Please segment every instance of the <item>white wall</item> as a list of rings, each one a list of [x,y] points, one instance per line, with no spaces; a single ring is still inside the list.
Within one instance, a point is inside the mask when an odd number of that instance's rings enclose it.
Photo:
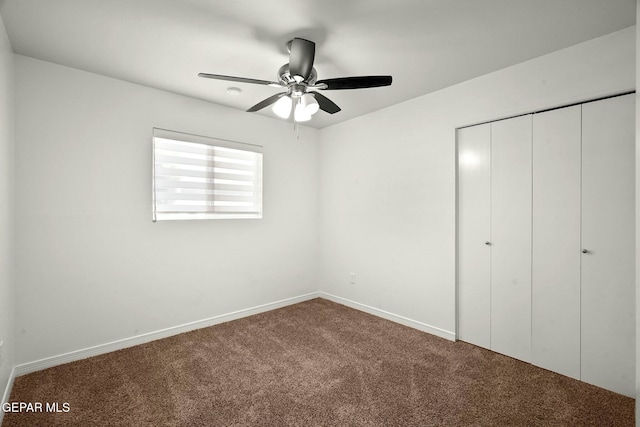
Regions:
[[[13,152],[14,96],[14,82],[13,53],[1,17],[0,18],[0,340],[4,340],[3,360],[0,366],[0,396],[4,392],[14,361],[14,356],[15,343],[13,329],[14,312],[13,259],[13,170],[12,162]]]
[[[298,141],[289,123],[21,56],[16,56],[15,195],[16,231],[16,331],[18,347],[16,364],[24,363],[303,294],[317,290],[317,130],[303,127]],[[152,126],[256,144],[264,144],[264,219],[258,220],[151,221],[151,144]]]
[[[427,95],[324,129],[320,140],[320,286],[322,291],[454,333],[456,324],[456,219],[455,127],[635,89],[635,26],[624,30],[590,41]],[[349,284],[349,272],[356,272],[357,284]]]

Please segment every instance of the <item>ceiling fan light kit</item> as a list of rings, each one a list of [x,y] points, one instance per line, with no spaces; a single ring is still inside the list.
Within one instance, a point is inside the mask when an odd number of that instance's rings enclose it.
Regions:
[[[283,96],[274,103],[272,109],[276,115],[284,119],[288,119],[290,116],[293,104],[292,99],[287,96]]]
[[[314,96],[310,93],[305,93],[300,99],[300,104],[303,108],[306,114],[311,115],[316,114],[319,110],[319,105]]]
[[[294,112],[294,121],[297,122],[303,122],[311,120],[311,116],[300,101],[300,99],[299,99],[296,105]]]
[[[300,38],[294,38],[286,44],[289,52],[289,63],[282,66],[278,72],[278,82],[231,76],[203,73],[197,75],[201,77],[243,83],[257,84],[286,89],[286,92],[279,93],[264,100],[246,110],[248,112],[255,112],[271,105],[274,113],[284,119],[289,119],[293,113],[293,123],[308,121],[317,111],[322,110],[330,114],[334,114],[342,110],[333,101],[321,94],[316,90],[337,90],[371,88],[392,85],[392,76],[365,76],[336,78],[317,81],[317,72],[313,66],[315,57],[315,42]]]

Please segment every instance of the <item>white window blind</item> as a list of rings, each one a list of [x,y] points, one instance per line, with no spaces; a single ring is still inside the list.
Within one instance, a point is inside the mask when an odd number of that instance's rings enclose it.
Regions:
[[[158,129],[154,129],[153,142],[153,220],[232,218],[262,218],[262,147],[254,145]]]

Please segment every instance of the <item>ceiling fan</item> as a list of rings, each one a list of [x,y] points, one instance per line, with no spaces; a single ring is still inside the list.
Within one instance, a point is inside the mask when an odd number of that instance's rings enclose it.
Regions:
[[[248,112],[255,112],[273,104],[273,111],[280,117],[286,119],[290,117],[293,110],[294,122],[301,122],[309,120],[320,109],[330,114],[341,111],[339,106],[316,90],[337,90],[371,88],[391,85],[393,76],[367,76],[347,77],[317,80],[317,72],[313,66],[315,55],[315,42],[300,38],[294,38],[286,44],[289,52],[289,63],[284,65],[278,70],[278,82],[239,77],[204,73],[198,73],[199,77],[245,83],[264,85],[286,89],[286,92],[279,93],[269,97],[246,110]]]

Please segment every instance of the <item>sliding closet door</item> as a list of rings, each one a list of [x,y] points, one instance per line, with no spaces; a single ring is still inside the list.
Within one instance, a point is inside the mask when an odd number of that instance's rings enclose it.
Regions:
[[[458,265],[458,336],[461,340],[490,349],[490,246],[486,245],[490,237],[490,124],[458,129],[458,189],[459,195],[458,216]]]
[[[630,396],[635,396],[634,357],[635,353],[634,268],[635,257],[634,194],[634,129],[635,116],[634,94],[583,104],[582,147],[583,152],[582,243],[583,250],[582,259],[582,333],[581,380]]]
[[[532,214],[532,174],[531,115],[491,123],[491,302],[491,349],[524,361],[530,361],[531,355],[531,236]]]
[[[580,378],[580,282],[581,154],[581,105],[535,114],[533,118],[533,207],[532,286],[532,364],[578,379]]]

